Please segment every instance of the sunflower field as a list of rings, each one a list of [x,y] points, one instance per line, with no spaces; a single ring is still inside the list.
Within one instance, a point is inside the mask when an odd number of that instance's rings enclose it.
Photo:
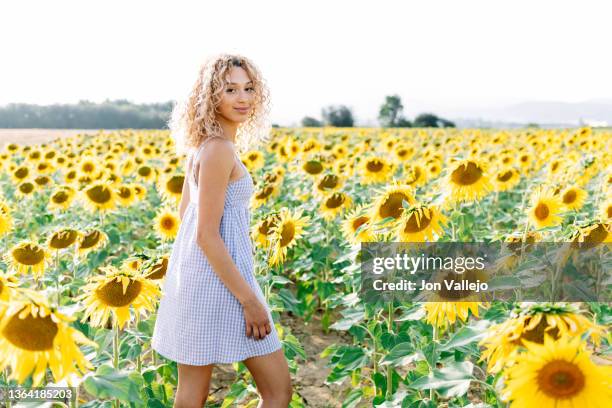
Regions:
[[[430,302],[365,303],[360,297],[362,242],[499,242],[515,246],[547,241],[598,251],[607,250],[612,239],[612,132],[588,127],[575,129],[476,130],[472,129],[274,128],[268,144],[240,153],[256,184],[251,204],[256,276],[271,307],[295,385],[300,383],[300,366],[308,356],[300,341],[280,318],[320,322],[323,332],[340,331],[348,341],[329,344],[316,358],[325,361],[327,371],[319,383],[337,391],[337,401],[315,406],[296,387],[290,406],[387,407],[611,407],[612,403],[610,268],[593,278],[604,302],[528,302],[524,301],[484,302],[440,298]],[[77,396],[61,407],[171,407],[177,383],[177,365],[152,351],[150,343],[172,244],[181,223],[178,210],[185,173],[185,155],[177,155],[169,131],[100,131],[33,144],[6,143],[0,150],[0,387],[75,387]],[[243,363],[234,363],[236,378],[219,397],[210,395],[207,407],[255,407],[259,403],[254,382]],[[5,391],[0,406],[39,406],[13,403]]]

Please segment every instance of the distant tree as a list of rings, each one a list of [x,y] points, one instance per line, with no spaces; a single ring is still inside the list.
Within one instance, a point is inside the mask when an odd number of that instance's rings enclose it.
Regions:
[[[346,105],[340,105],[336,106],[332,105],[322,109],[322,117],[324,121],[327,125],[338,127],[354,127],[354,120],[352,112]]]
[[[538,123],[527,123],[526,126],[528,128],[538,128],[540,127]]]
[[[315,118],[309,116],[305,116],[301,121],[302,127],[320,127],[324,124],[321,121]]]
[[[430,113],[422,113],[416,117],[413,123],[413,127],[455,127],[454,123],[445,119],[441,118],[434,114]]]
[[[280,126],[278,124],[274,123],[270,126],[273,128],[279,128]]]
[[[402,117],[397,121],[397,125],[396,127],[404,128],[405,127],[411,127],[413,126],[411,122],[407,119]]]
[[[395,94],[396,95],[386,96],[385,101],[380,107],[378,119],[381,126],[384,127],[410,127],[410,122],[402,116],[403,106],[399,95]]]

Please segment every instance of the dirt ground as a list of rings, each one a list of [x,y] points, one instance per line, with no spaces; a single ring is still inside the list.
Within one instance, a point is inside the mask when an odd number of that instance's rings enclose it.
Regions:
[[[0,148],[9,143],[32,144],[36,144],[49,141],[61,137],[67,137],[82,133],[97,133],[99,129],[0,129]]]

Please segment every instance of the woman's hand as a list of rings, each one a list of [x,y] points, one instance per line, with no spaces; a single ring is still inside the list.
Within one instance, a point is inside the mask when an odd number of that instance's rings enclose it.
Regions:
[[[271,332],[271,327],[267,312],[265,308],[255,295],[242,304],[243,308],[243,311],[246,323],[246,333],[247,337],[254,336],[252,337],[256,340],[262,339]]]

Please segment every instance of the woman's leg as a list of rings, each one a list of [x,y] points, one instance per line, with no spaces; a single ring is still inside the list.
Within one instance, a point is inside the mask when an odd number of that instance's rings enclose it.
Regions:
[[[244,362],[254,379],[261,398],[258,408],[287,408],[291,400],[292,394],[292,390],[291,379],[286,359],[282,349],[275,352],[262,356],[247,358]]]
[[[208,396],[211,377],[214,365],[196,366],[182,364],[178,364],[178,385],[173,408],[202,408]]]

